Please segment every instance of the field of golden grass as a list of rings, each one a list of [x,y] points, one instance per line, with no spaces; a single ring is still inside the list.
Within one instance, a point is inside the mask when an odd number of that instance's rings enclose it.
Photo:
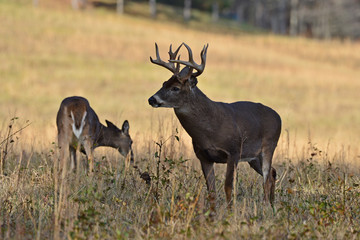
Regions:
[[[0,0],[0,124],[1,159],[6,163],[0,182],[0,238],[52,238],[56,236],[53,226],[56,218],[59,222],[59,233],[61,238],[91,239],[96,238],[164,238],[234,239],[243,238],[338,238],[355,239],[360,237],[360,194],[359,181],[360,151],[359,147],[360,135],[360,44],[346,41],[320,41],[269,35],[249,34],[239,31],[222,30],[197,23],[185,24],[128,15],[118,16],[113,13],[92,8],[77,12],[56,1],[34,8],[29,0],[10,1]],[[261,178],[245,164],[239,164],[233,211],[226,211],[223,189],[224,171],[223,166],[217,166],[218,212],[214,222],[207,221],[204,180],[191,147],[190,140],[170,109],[152,109],[146,101],[170,76],[170,72],[150,63],[149,56],[155,56],[154,42],[158,43],[162,57],[166,60],[169,44],[178,45],[185,42],[191,46],[197,60],[203,45],[209,43],[206,70],[199,79],[198,87],[213,100],[228,102],[243,100],[261,102],[275,109],[282,117],[283,131],[273,162],[279,173],[277,184],[275,211],[269,211],[262,203]],[[55,117],[62,99],[74,95],[85,96],[104,123],[106,118],[119,125],[127,118],[130,123],[130,133],[134,141],[135,157],[141,171],[148,171],[152,178],[152,185],[148,186],[140,179],[136,170],[126,169],[123,160],[113,150],[105,149],[96,150],[98,172],[92,179],[82,174],[79,180],[73,176],[57,186],[53,179],[53,164],[57,157]],[[15,131],[31,123],[12,138],[7,138],[8,130]],[[168,139],[160,150],[157,144]],[[181,137],[177,142],[174,135]],[[181,55],[188,56],[184,50]]]

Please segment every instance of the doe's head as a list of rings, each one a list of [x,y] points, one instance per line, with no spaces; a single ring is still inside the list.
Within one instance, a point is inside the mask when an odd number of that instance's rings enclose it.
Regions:
[[[107,140],[108,141],[110,146],[118,150],[120,154],[124,156],[125,157],[130,156],[130,161],[132,162],[134,161],[133,156],[132,144],[133,142],[129,134],[129,122],[126,120],[124,121],[121,129],[120,129],[115,125],[111,122],[107,120],[105,120],[107,127],[111,130]]]
[[[201,52],[201,65],[197,64],[193,59],[193,55],[191,49],[187,44],[183,43],[179,46],[175,52],[172,52],[172,45],[170,45],[169,54],[169,58],[168,62],[161,60],[159,53],[157,44],[155,42],[156,56],[157,57],[154,61],[150,56],[150,61],[153,63],[164,67],[174,74],[168,80],[164,82],[162,88],[147,100],[152,107],[157,107],[180,108],[186,102],[191,90],[195,88],[197,83],[197,77],[202,74],[204,70],[206,62],[206,57],[208,45],[204,46]],[[177,57],[177,55],[182,45],[183,45],[187,48],[189,56],[189,61],[184,61],[180,60],[180,56]],[[180,72],[180,64],[186,65]],[[192,71],[196,70],[196,72]]]

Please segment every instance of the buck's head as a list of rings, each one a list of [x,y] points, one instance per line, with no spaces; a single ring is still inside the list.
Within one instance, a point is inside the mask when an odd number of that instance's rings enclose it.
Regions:
[[[184,43],[179,46],[175,52],[172,52],[172,47],[170,44],[169,54],[170,58],[168,62],[162,61],[159,55],[158,47],[155,42],[156,54],[157,59],[154,60],[150,57],[151,62],[158,65],[164,67],[169,70],[173,73],[172,77],[168,80],[164,82],[162,88],[151,97],[150,97],[148,101],[151,106],[155,107],[159,107],[178,108],[182,107],[187,100],[189,95],[196,86],[197,82],[197,77],[204,71],[206,60],[206,56],[208,45],[204,46],[203,50],[201,52],[201,65],[196,64],[193,58],[192,52],[189,46]],[[189,61],[184,61],[180,60],[180,56],[176,59],[178,52],[183,44],[187,48],[189,55]],[[186,65],[180,72],[180,64]],[[197,72],[193,73],[194,69]]]
[[[109,121],[107,120],[106,119],[107,128],[108,130],[106,136],[106,140],[108,143],[108,145],[118,150],[120,154],[124,156],[125,157],[130,157],[130,161],[133,162],[132,140],[129,134],[129,123],[126,119],[124,122],[121,129],[120,129],[115,125]]]

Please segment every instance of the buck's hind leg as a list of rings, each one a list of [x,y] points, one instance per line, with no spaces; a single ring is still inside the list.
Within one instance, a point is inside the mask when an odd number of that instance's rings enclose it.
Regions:
[[[275,189],[276,175],[277,177],[276,171],[272,166],[271,169],[270,173],[272,178],[273,184],[271,185],[270,194],[270,201],[273,206],[273,203],[275,199]]]
[[[271,205],[273,205],[275,196],[275,189],[276,171],[275,169],[271,167],[274,149],[264,148],[263,147],[262,156],[262,170],[264,182],[264,201],[266,202],[270,202]]]

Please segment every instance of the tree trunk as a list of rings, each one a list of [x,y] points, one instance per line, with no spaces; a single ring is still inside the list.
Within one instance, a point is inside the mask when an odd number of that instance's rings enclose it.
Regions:
[[[150,10],[150,14],[152,18],[156,18],[157,13],[156,4],[156,0],[149,0]]]
[[[290,21],[289,32],[291,36],[297,36],[298,34],[299,28],[298,30],[299,22],[299,0],[291,0],[290,7]]]
[[[245,22],[245,15],[246,3],[242,2],[239,2],[236,7],[236,20],[241,24]]]
[[[219,5],[218,1],[214,1],[214,3],[212,5],[212,20],[213,22],[217,22],[219,19]]]
[[[79,8],[79,1],[77,0],[71,0],[71,4],[73,9],[78,10]]]
[[[191,0],[185,0],[184,3],[184,10],[183,15],[184,13],[184,19],[186,22],[190,20],[191,16]]]
[[[326,0],[321,0],[320,3],[319,10],[318,8],[318,13],[320,17],[318,21],[318,27],[319,31],[318,31],[321,38],[328,39],[332,38],[331,37],[330,26],[330,5],[328,1]]]
[[[88,0],[71,0],[71,4],[73,8],[73,9],[77,10],[80,9],[84,9],[86,7],[87,1]]]
[[[262,2],[260,1],[256,1],[255,6],[255,26],[259,27],[263,27],[263,21],[262,21],[264,14],[264,7]]]
[[[269,5],[270,19],[270,28],[272,33],[278,34],[279,32],[279,17],[278,4],[278,0],[273,0],[275,1],[271,1]]]
[[[116,11],[117,9],[117,14],[122,15],[124,12],[124,0],[117,0],[117,6]]]
[[[270,7],[271,9],[271,18],[270,16],[271,22],[271,29],[273,33],[280,34],[286,34],[287,30],[287,0],[275,0],[277,1],[273,1]]]
[[[278,18],[279,24],[279,33],[284,35],[285,34],[287,33],[287,18],[286,20],[287,12],[287,0],[280,0],[278,4],[279,5],[278,10],[279,8],[279,20]]]

